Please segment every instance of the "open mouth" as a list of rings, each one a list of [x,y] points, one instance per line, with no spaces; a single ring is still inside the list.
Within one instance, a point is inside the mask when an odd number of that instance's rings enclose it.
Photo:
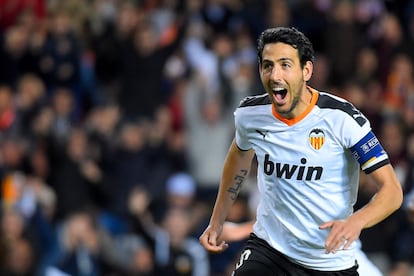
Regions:
[[[273,91],[274,96],[275,96],[278,101],[284,100],[287,94],[287,89],[285,88],[274,88]]]

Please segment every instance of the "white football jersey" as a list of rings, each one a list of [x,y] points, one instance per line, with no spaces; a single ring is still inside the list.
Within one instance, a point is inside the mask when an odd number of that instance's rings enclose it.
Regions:
[[[330,229],[319,230],[319,225],[330,220],[345,219],[353,213],[353,207],[357,197],[360,168],[368,173],[388,163],[388,157],[371,130],[369,121],[350,103],[338,97],[310,88],[313,94],[311,104],[301,116],[292,120],[288,120],[279,116],[273,109],[270,99],[267,94],[245,98],[235,112],[236,144],[242,150],[254,149],[258,163],[258,188],[261,195],[257,210],[257,220],[254,226],[254,231],[257,236],[265,240],[273,247],[301,265],[313,269],[327,271],[347,269],[355,264],[355,243],[348,250],[340,250],[334,254],[326,254],[324,245]]]

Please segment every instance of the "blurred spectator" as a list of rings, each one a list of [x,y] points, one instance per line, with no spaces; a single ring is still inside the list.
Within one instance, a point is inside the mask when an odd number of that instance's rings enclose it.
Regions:
[[[192,217],[187,209],[176,207],[170,207],[167,211],[162,223],[162,227],[168,234],[166,242],[169,244],[169,251],[164,253],[167,253],[167,263],[161,267],[162,274],[175,275],[179,275],[208,276],[210,272],[209,259],[206,251],[201,246],[198,241],[198,239],[190,236],[192,224],[191,218]]]
[[[3,9],[0,9],[0,29],[6,29],[9,27],[14,25],[21,15],[27,12],[33,13],[38,18],[42,18],[45,16],[47,7],[47,1],[41,0],[30,1],[24,0],[1,0],[0,5]]]
[[[52,107],[47,104],[36,113],[32,119],[32,122],[30,126],[30,130],[32,134],[33,142],[37,144],[45,149],[49,150],[49,147],[53,147],[52,125],[54,120],[54,113]]]
[[[13,136],[18,133],[19,127],[16,116],[16,108],[13,101],[13,94],[14,92],[10,86],[6,85],[0,85],[0,137],[9,136]]]
[[[382,123],[381,128],[379,134],[379,139],[389,155],[390,161],[393,166],[395,170],[400,183],[404,183],[406,177],[407,171],[407,153],[405,150],[405,131],[403,123],[398,115],[389,115],[389,117],[385,117]]]
[[[3,208],[1,216],[1,226],[2,240],[4,243],[4,263],[0,270],[3,275],[26,275],[24,276],[34,275],[36,268],[37,262],[34,245],[34,240],[33,233],[31,233],[27,227],[24,217],[16,209],[10,208]]]
[[[194,180],[190,175],[183,173],[176,173],[169,178],[166,184],[167,197],[166,199],[169,206],[173,207],[188,208],[192,207],[195,199],[196,193],[196,184]]]
[[[384,103],[383,98],[383,89],[378,79],[374,79],[363,85],[365,98],[363,106],[361,110],[365,116],[367,116],[371,123],[373,129],[375,133],[379,133],[382,124],[383,116]]]
[[[339,86],[343,85],[345,80],[349,79],[353,74],[353,68],[355,68],[356,57],[358,49],[362,46],[362,38],[361,31],[354,17],[354,5],[352,1],[347,0],[333,1],[332,11],[328,17],[329,22],[324,33],[324,50],[331,64],[331,71],[330,75],[332,84]]]
[[[117,102],[119,95],[119,90],[121,86],[119,68],[120,70],[121,55],[119,51],[123,46],[132,36],[134,30],[140,17],[140,13],[131,1],[124,1],[117,6],[115,2],[110,0],[106,1],[96,1],[94,11],[94,15],[91,19],[92,39],[91,46],[95,56],[95,71],[99,89],[106,100],[112,103]]]
[[[376,27],[376,33],[372,42],[376,51],[376,55],[378,56],[379,64],[378,63],[379,69],[379,79],[382,85],[387,85],[388,78],[388,74],[391,67],[391,61],[394,55],[404,50],[403,32],[402,28],[401,23],[395,15],[391,13],[384,13],[378,23]]]
[[[223,100],[223,108],[228,109],[230,111],[235,110],[239,103],[244,97],[255,94],[260,94],[262,90],[261,84],[258,78],[256,70],[256,51],[254,46],[248,33],[244,32],[240,32],[233,36],[222,34],[220,39],[216,39],[214,42],[214,50],[219,59],[219,69],[221,84],[220,93]]]
[[[146,241],[146,242],[155,249],[156,231],[153,230],[156,228],[156,223],[153,212],[151,209],[152,199],[150,194],[144,187],[140,186],[134,186],[129,194],[127,205],[128,205],[128,223],[131,228],[132,232],[142,236]]]
[[[335,91],[335,87],[331,87],[332,83],[330,82],[331,80],[330,72],[331,72],[330,68],[331,68],[330,60],[325,54],[321,53],[316,53],[314,64],[314,72],[310,80],[309,81],[309,85],[313,87],[317,87],[320,91],[328,91],[326,90]]]
[[[181,172],[177,172],[169,177],[166,182],[166,194],[165,203],[166,201],[164,212],[170,208],[181,208],[188,209],[191,217],[191,229],[190,234],[197,236],[201,230],[202,231],[201,227],[205,222],[208,218],[208,208],[199,199],[197,195],[197,191],[198,187],[193,177],[187,173]]]
[[[81,97],[79,87],[80,75],[79,71],[80,53],[79,39],[74,30],[74,22],[66,10],[58,9],[49,15],[48,34],[41,49],[41,52],[39,56],[39,70],[41,75],[45,82],[48,91],[52,90],[58,87],[66,87],[74,92],[74,98],[78,106],[81,106]]]
[[[155,112],[153,121],[148,122],[147,138],[150,155],[149,159],[152,170],[150,174],[151,183],[147,186],[155,202],[159,202],[165,200],[165,189],[164,184],[169,176],[175,172],[181,170],[185,170],[187,166],[187,162],[185,154],[185,142],[182,129],[174,130],[173,126],[171,109],[166,106],[160,106]]]
[[[367,85],[371,81],[378,79],[378,70],[379,62],[374,49],[370,47],[364,47],[359,49],[357,54],[356,61],[355,70],[353,78],[359,82],[363,85]]]
[[[22,238],[17,240],[13,245],[7,248],[8,252],[7,256],[8,255],[5,267],[5,271],[3,271],[4,275],[11,275],[30,276],[35,273],[35,268],[36,262],[35,257],[35,253],[31,245],[28,240]]]
[[[74,116],[75,110],[75,103],[73,95],[71,90],[67,88],[61,87],[54,90],[51,99],[51,106],[53,110],[53,118],[51,126],[51,131],[52,139],[54,139],[57,144],[63,144],[67,141],[69,137],[68,137],[72,129],[76,124],[76,120]]]
[[[402,116],[406,106],[411,109],[411,104],[414,93],[414,86],[413,65],[408,55],[401,53],[397,54],[392,57],[387,78],[387,83],[384,92],[384,98],[383,100],[384,104],[385,112],[397,112]]]
[[[130,234],[126,234],[124,235],[120,235],[114,239],[114,246],[113,250],[115,254],[115,258],[119,268],[116,275],[126,276],[131,275],[149,276],[153,275],[157,275],[158,269],[155,263],[153,251],[145,242],[141,237],[136,235]]]
[[[227,150],[225,149],[230,143],[233,130],[229,125],[231,126],[230,119],[231,110],[224,110],[221,99],[217,95],[214,97],[209,97],[200,90],[199,84],[195,80],[189,83],[185,101],[186,119],[186,131],[188,144],[188,151],[190,171],[196,181],[200,195],[206,202],[211,202],[220,181],[221,171]]]
[[[143,18],[137,25],[130,40],[125,41],[121,51],[120,76],[121,86],[118,101],[125,115],[133,119],[141,117],[152,118],[156,110],[159,106],[167,101],[168,97],[162,88],[164,76],[163,70],[167,60],[174,52],[180,44],[184,32],[183,28],[184,22],[179,22],[177,35],[173,41],[169,44],[165,45],[160,44],[160,39],[154,26],[148,18]]]
[[[267,9],[266,22],[268,27],[280,27],[289,26],[291,22],[291,14],[290,10],[289,1],[283,0],[278,0],[276,1],[269,1],[269,3]]]
[[[129,194],[136,185],[141,185],[151,190],[150,176],[151,172],[150,163],[150,154],[147,142],[146,125],[144,122],[126,121],[122,123],[117,134],[115,146],[108,163],[104,167],[107,173],[109,184],[109,192],[111,196],[108,208],[112,212],[118,215],[124,216],[127,212],[127,199]]]
[[[410,271],[410,264],[414,251],[411,245],[414,237],[414,233],[408,220],[407,211],[402,208],[388,218],[383,225],[389,230],[381,234],[388,233],[388,236],[383,243],[386,247],[387,252],[390,259],[390,275],[409,275]],[[396,171],[397,176],[402,184],[406,185],[407,181],[409,161],[407,153],[404,149],[406,142],[404,126],[397,113],[393,115],[389,115],[383,120],[379,134],[379,138],[382,144],[389,154],[390,160]],[[407,189],[403,187],[405,198],[407,195]]]
[[[190,25],[187,31],[187,35],[183,43],[183,51],[192,73],[197,80],[200,87],[208,98],[214,96],[219,92],[220,85],[219,68],[219,58],[212,48],[213,42],[222,42],[221,36],[216,37],[210,37],[208,26],[202,20],[197,20]],[[208,41],[212,43],[207,43]]]
[[[59,151],[55,152],[56,156],[51,163],[51,169],[50,184],[56,193],[57,199],[57,211],[56,215],[57,219],[61,219],[80,209],[92,206],[95,206],[95,197],[98,196],[101,188],[100,185],[103,178],[102,172],[89,151],[88,138],[84,129],[77,128],[72,130],[69,135],[69,140],[62,147]]]
[[[187,150],[187,145],[185,129],[185,116],[184,105],[187,82],[183,77],[182,79],[176,80],[170,100],[167,107],[169,111],[168,113],[170,117],[171,115],[170,121],[171,119],[170,131],[167,136],[164,137],[164,143],[167,147],[167,149],[164,148],[161,154],[169,156],[169,161],[172,166],[174,171],[184,171],[188,170],[188,160],[186,152]]]
[[[101,164],[108,162],[108,159],[113,150],[116,145],[117,132],[121,122],[122,116],[119,106],[115,104],[102,104],[104,105],[99,105],[90,110],[84,122],[84,126],[91,142],[91,146],[98,156]]]
[[[324,36],[326,29],[329,25],[328,21],[330,14],[333,10],[333,5],[334,1],[317,0],[313,1],[286,1],[288,5],[289,9],[290,17],[289,25],[297,28],[303,30],[311,40],[314,45],[314,51],[319,52],[323,49],[324,41]],[[272,2],[271,0],[266,2]],[[319,30],[324,30],[322,32]]]
[[[35,57],[29,48],[29,30],[19,25],[14,25],[4,31],[3,36],[0,36],[0,83],[10,85],[14,89],[20,76],[26,73],[36,72],[36,62]]]
[[[93,215],[87,211],[81,211],[70,214],[57,229],[58,246],[58,250],[55,254],[55,260],[51,262],[46,271],[51,271],[52,268],[58,271],[71,275],[83,275],[87,276],[98,275],[104,275],[112,272],[113,266],[109,255],[111,252],[106,251],[105,242],[106,244],[104,233],[101,233]],[[109,248],[111,248],[111,244],[109,241]]]
[[[359,83],[351,80],[345,84],[344,85],[341,90],[341,94],[344,98],[353,103],[359,110],[363,110],[364,109],[365,101],[365,96],[366,98],[365,92],[362,85]]]
[[[0,154],[2,158],[2,163],[0,167],[1,199],[2,205],[8,207],[14,207],[19,201],[25,187],[25,175],[23,173],[28,150],[26,140],[19,138],[12,139],[10,138],[5,138],[0,141]]]
[[[410,275],[412,269],[414,264],[414,189],[414,176],[413,172],[414,148],[414,137],[412,133],[408,137],[406,144],[407,146],[407,158],[408,164],[407,173],[403,183],[404,187],[404,203],[402,208],[399,212],[399,220],[397,225],[398,229],[394,235],[391,249],[393,254],[390,254],[392,265],[389,275],[392,276],[397,276]]]
[[[19,131],[22,136],[33,138],[31,130],[31,126],[34,118],[41,108],[45,105],[46,95],[46,90],[45,86],[43,82],[40,78],[33,74],[27,74],[21,76],[18,80],[17,84],[16,93],[14,100],[16,108],[16,113],[19,121],[20,129]]]
[[[158,214],[159,210],[153,210],[152,205],[152,199],[149,192],[144,187],[137,186],[132,189],[128,199],[128,212],[127,221],[130,232],[142,238],[144,242],[146,250],[152,251],[152,256],[154,260],[154,270],[158,272],[160,268],[168,262],[168,246],[169,248],[167,234],[159,225],[161,218],[164,214],[165,210]]]
[[[230,11],[226,5],[221,2],[225,1],[210,0],[206,0],[208,1],[204,1],[204,5],[201,11],[202,16],[205,23],[212,28],[213,33],[218,33],[224,30],[224,31],[229,30],[229,23],[231,15]]]

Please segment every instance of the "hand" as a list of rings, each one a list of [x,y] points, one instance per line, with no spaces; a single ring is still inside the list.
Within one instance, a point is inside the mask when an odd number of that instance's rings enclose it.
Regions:
[[[218,245],[218,239],[222,231],[222,226],[220,226],[220,229],[215,229],[210,225],[209,225],[200,237],[199,240],[201,244],[208,252],[217,254],[222,252],[228,248],[228,244],[224,241],[221,241]]]
[[[333,221],[326,222],[319,226],[319,229],[331,229],[325,243],[326,254],[335,253],[339,250],[344,250],[348,249],[353,242],[358,239],[362,229],[358,224],[354,223],[350,220],[337,220]]]
[[[84,176],[85,177],[90,181],[93,183],[96,183],[102,179],[102,172],[98,165],[93,161],[91,160],[85,160],[85,161],[81,163],[81,171]]]

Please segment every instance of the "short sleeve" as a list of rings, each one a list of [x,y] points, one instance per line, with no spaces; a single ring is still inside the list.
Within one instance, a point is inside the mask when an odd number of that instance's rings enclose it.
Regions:
[[[243,123],[243,113],[240,108],[237,108],[234,113],[235,123],[235,140],[237,147],[241,150],[248,150],[252,147],[249,141],[246,128],[244,124]]]

